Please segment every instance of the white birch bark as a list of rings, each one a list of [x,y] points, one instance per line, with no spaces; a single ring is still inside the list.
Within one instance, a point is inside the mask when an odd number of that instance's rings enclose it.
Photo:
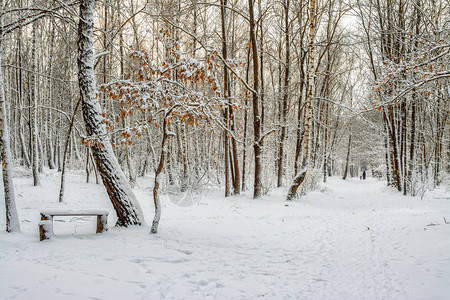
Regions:
[[[31,167],[31,162],[29,156],[28,151],[25,140],[23,120],[23,98],[22,75],[22,30],[21,27],[18,31],[18,64],[19,68],[18,73],[18,84],[19,106],[19,112],[18,110],[19,115],[18,119],[20,144],[21,144],[22,154],[24,162],[27,167]]]
[[[1,108],[0,121],[0,150],[2,169],[2,173],[4,189],[4,193],[6,212],[6,232],[20,232],[20,225],[17,212],[15,201],[14,189],[11,170],[12,166],[9,131],[7,122],[6,103],[2,70],[0,67],[0,104]],[[0,32],[0,66],[2,62],[2,44],[3,34]],[[0,12],[3,12],[3,1],[0,0]],[[3,20],[0,20],[1,27],[3,27]]]

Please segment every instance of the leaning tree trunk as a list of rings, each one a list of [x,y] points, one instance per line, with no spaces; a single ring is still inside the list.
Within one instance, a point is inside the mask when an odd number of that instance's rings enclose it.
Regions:
[[[291,200],[296,196],[298,188],[303,182],[306,177],[309,165],[311,120],[312,118],[312,101],[314,94],[314,47],[315,25],[315,0],[310,0],[310,10],[309,33],[309,50],[308,54],[309,58],[308,71],[308,90],[306,102],[306,110],[304,128],[304,141],[303,156],[302,167],[295,176],[292,183],[287,195],[287,200]]]
[[[12,174],[11,170],[12,166],[10,147],[9,129],[8,129],[6,109],[6,102],[3,81],[2,70],[0,67],[0,104],[1,108],[0,119],[0,151],[1,159],[4,190],[4,195],[6,211],[6,232],[20,232],[20,226],[15,201],[14,189],[12,179]],[[0,36],[0,66],[2,61],[2,52],[1,45],[3,36]],[[2,1],[0,1],[0,8],[4,7]],[[1,24],[3,26],[2,21]]]
[[[95,160],[103,182],[106,188],[111,201],[117,214],[118,220],[116,226],[140,225],[144,224],[144,221],[141,208],[114,154],[102,116],[100,104],[97,99],[95,83],[94,66],[93,40],[94,10],[95,0],[82,0],[80,4],[80,16],[78,32],[78,64],[79,72],[78,76],[84,121],[89,138],[93,154]]]

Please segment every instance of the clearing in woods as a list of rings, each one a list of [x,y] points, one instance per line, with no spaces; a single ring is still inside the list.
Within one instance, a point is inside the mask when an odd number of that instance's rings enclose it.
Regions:
[[[107,233],[99,235],[79,234],[85,232],[95,232],[95,225],[72,224],[74,220],[55,221],[55,232],[59,231],[60,236],[51,241],[39,242],[38,231],[39,209],[74,207],[85,209],[102,207],[110,211],[108,224],[115,224],[115,214],[102,185],[84,184],[82,175],[70,173],[68,179],[66,203],[57,204],[57,173],[47,172],[41,187],[31,187],[30,178],[20,177],[15,179],[18,208],[23,234],[0,234],[0,299],[290,299],[449,299],[450,257],[450,226],[443,219],[450,220],[450,189],[448,185],[426,194],[423,199],[404,196],[385,186],[385,182],[369,178],[365,180],[332,178],[317,191],[290,202],[284,201],[285,190],[279,189],[259,200],[250,199],[251,194],[225,199],[220,191],[207,193],[198,203],[190,206],[176,205],[166,197],[162,197],[163,213],[160,231],[157,235],[150,235],[148,227],[122,228],[110,228]],[[148,177],[139,180],[135,192],[143,208],[147,223],[151,224],[153,213],[150,183],[152,179]],[[4,232],[4,219],[1,224]]]

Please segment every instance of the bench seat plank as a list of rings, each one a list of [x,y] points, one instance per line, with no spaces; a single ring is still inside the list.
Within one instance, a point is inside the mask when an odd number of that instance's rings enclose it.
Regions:
[[[60,209],[56,209],[52,210],[49,210],[41,211],[41,215],[65,216],[69,216],[90,215],[108,215],[110,211],[104,210],[74,210],[68,209],[64,210]]]

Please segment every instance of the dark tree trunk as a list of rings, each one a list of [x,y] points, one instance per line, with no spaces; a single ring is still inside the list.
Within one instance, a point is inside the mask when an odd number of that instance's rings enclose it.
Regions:
[[[244,98],[245,96],[245,102],[244,119],[243,138],[244,144],[243,148],[242,177],[242,191],[246,191],[246,182],[245,178],[246,174],[246,164],[247,142],[247,138],[248,116],[248,112],[246,108],[247,108],[248,104],[248,91],[245,91]],[[246,78],[246,82],[250,81],[249,80],[250,58],[250,48],[247,53],[247,57]]]
[[[278,162],[277,187],[281,187],[283,184],[284,162],[284,145],[286,136],[287,126],[288,103],[289,91],[290,67],[290,39],[289,16],[289,11],[290,1],[288,0],[284,4],[284,19],[285,41],[285,70],[283,88],[283,94],[281,112],[281,127],[280,142],[278,154]]]
[[[161,205],[159,196],[160,178],[161,173],[164,167],[165,159],[167,152],[168,148],[167,139],[169,136],[166,128],[167,124],[166,119],[167,115],[165,115],[163,121],[163,135],[161,145],[161,151],[159,163],[157,168],[155,171],[155,176],[153,192],[154,203],[155,209],[155,213],[151,229],[151,233],[155,234],[157,233],[161,215]]]
[[[80,4],[80,17],[78,31],[78,64],[79,72],[78,76],[84,121],[95,161],[108,194],[118,217],[117,226],[140,225],[144,223],[144,221],[141,208],[114,154],[102,116],[101,108],[96,95],[94,68],[93,38],[94,12],[95,0],[82,0]]]
[[[352,135],[352,125],[350,124],[349,138],[348,141],[347,150],[346,161],[344,173],[343,178],[345,181],[348,175],[349,164],[351,151]]]
[[[30,119],[30,123],[32,122],[32,128],[31,132],[32,140],[32,150],[33,148],[32,157],[32,166],[33,182],[34,186],[40,185],[39,165],[39,161],[38,136],[38,111],[37,107],[38,97],[38,83],[37,74],[38,70],[37,61],[38,63],[37,54],[37,20],[33,24],[33,44],[32,48],[33,58],[33,69],[35,73],[33,75],[33,113],[29,115],[32,116],[32,121]]]
[[[296,195],[298,189],[306,177],[308,171],[309,165],[310,146],[312,110],[312,100],[314,96],[314,76],[315,72],[314,61],[314,48],[315,26],[315,0],[311,0],[310,3],[309,37],[308,68],[308,87],[306,103],[306,110],[304,124],[304,138],[302,167],[297,173],[294,178],[286,198],[288,200],[292,200]]]
[[[252,102],[253,113],[254,145],[253,143],[255,160],[254,176],[254,192],[253,196],[255,199],[262,197],[262,153],[261,128],[261,116],[259,110],[260,95],[259,86],[259,71],[258,52],[255,31],[255,27],[256,27],[254,15],[253,0],[249,0],[250,32],[250,39],[252,52],[253,66],[253,79]]]

